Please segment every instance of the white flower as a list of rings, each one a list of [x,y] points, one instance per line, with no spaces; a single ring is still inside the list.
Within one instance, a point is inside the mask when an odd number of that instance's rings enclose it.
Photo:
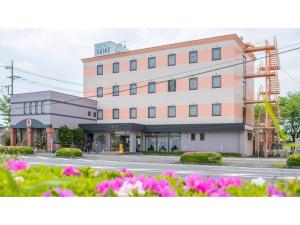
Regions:
[[[19,184],[23,182],[24,182],[24,178],[20,176],[18,176],[13,179],[15,180],[17,184]]]
[[[116,194],[120,197],[127,197],[131,195],[132,194],[132,190],[136,190],[138,194],[139,194],[143,195],[145,192],[143,188],[143,183],[139,181],[138,181],[134,184],[130,183],[126,181],[126,183],[125,181],[119,190],[118,190]]]
[[[261,177],[257,177],[259,178],[252,179],[251,182],[253,184],[260,186],[264,185],[266,181],[264,181],[266,180]]]

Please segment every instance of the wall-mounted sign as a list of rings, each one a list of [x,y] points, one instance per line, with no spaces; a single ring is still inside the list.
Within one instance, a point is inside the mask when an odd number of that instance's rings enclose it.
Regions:
[[[27,127],[30,128],[32,125],[32,120],[31,119],[27,119],[26,122]]]

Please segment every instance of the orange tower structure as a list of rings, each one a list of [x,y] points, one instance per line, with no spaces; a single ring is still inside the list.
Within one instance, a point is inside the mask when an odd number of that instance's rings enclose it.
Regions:
[[[276,39],[274,37],[274,41],[271,44],[267,39],[263,46],[255,46],[251,44],[247,44],[244,53],[250,53],[261,52],[265,54],[264,62],[261,63],[258,67],[258,72],[255,74],[248,74],[244,76],[246,79],[261,78],[265,78],[265,85],[260,88],[258,92],[257,98],[246,102],[246,104],[263,104],[265,100],[269,102],[273,110],[274,114],[277,119],[279,118],[279,110],[278,95],[280,94],[280,90],[278,76],[277,72],[280,68],[280,64]],[[255,138],[256,145],[255,148],[256,155],[258,156],[262,153],[264,157],[272,156],[272,148],[273,144],[279,142],[278,132],[273,125],[268,113],[261,111],[256,119],[254,127],[256,140]]]

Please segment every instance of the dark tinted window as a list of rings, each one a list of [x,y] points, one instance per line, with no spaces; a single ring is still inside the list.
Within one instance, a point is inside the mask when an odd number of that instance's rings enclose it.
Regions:
[[[113,88],[113,96],[119,96],[119,86],[118,85],[114,85]]]
[[[219,103],[215,103],[217,104],[212,104],[212,115],[215,116],[221,116],[221,104]]]
[[[197,90],[198,88],[198,78],[190,78],[189,81],[189,89],[192,90]]]
[[[156,114],[156,110],[155,107],[148,107],[148,118],[155,118]]]
[[[148,60],[148,68],[155,68],[156,66],[156,58],[154,57],[149,57]]]
[[[189,117],[197,117],[198,115],[198,105],[190,105],[189,108]]]
[[[117,63],[113,63],[113,73],[119,73],[119,62],[115,62]]]
[[[189,54],[189,63],[197,63],[198,61],[198,52],[196,51],[190,51]]]
[[[113,109],[113,119],[119,119],[119,109]]]
[[[168,55],[168,66],[172,66],[176,65],[176,54],[172,54]]]
[[[169,80],[168,83],[168,91],[171,92],[176,91],[176,80]]]
[[[137,84],[133,83],[135,84],[130,84],[130,95],[133,95],[137,94]]]
[[[176,107],[174,106],[168,106],[168,117],[176,117]]]
[[[130,71],[134,71],[137,70],[137,60],[130,60]]]
[[[148,93],[155,93],[156,91],[156,86],[155,82],[149,82],[148,85]]]
[[[97,75],[103,75],[103,65],[97,65]]]
[[[219,47],[217,48],[213,48],[212,51],[212,60],[221,60],[221,48]]]

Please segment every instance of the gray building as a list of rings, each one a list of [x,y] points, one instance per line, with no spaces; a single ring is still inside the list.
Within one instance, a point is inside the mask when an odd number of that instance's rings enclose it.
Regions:
[[[12,108],[11,112],[12,116],[11,121],[11,127],[10,131],[11,145],[24,145],[35,146],[39,148],[49,148],[50,139],[57,139],[57,131],[60,126],[65,125],[72,129],[77,128],[80,123],[96,123],[96,101],[62,93],[51,91],[40,91],[42,92],[37,92],[18,94],[13,95],[11,102]]]

